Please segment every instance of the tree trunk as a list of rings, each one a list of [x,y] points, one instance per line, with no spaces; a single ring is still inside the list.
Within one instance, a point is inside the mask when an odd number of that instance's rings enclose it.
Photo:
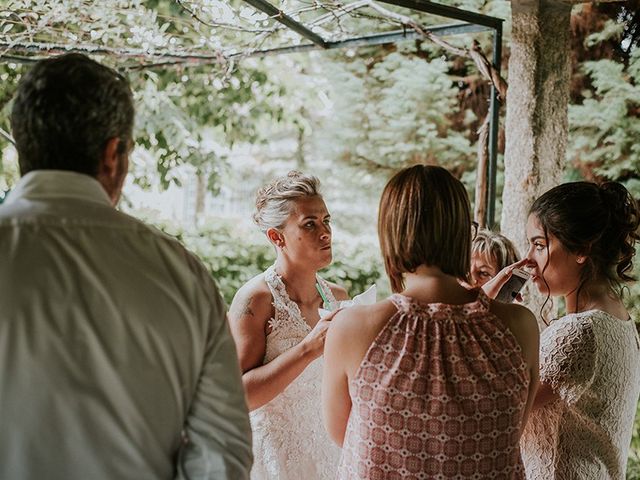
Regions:
[[[505,164],[505,180],[502,201],[501,231],[514,242],[522,255],[526,254],[528,248],[525,230],[528,211],[533,201],[542,193],[561,182],[565,158],[568,129],[568,108],[570,84],[570,5],[532,0],[512,0],[512,35],[509,64],[509,89],[507,94]],[[527,305],[538,315],[541,303],[540,299],[524,297],[531,302]]]

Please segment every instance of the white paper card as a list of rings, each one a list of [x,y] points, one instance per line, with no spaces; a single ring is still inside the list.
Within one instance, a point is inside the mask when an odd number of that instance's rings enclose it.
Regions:
[[[318,309],[321,318],[327,315],[332,311],[342,308],[346,308],[357,305],[370,305],[376,303],[377,297],[376,285],[373,284],[364,292],[355,296],[350,300],[345,300],[332,303],[329,309],[322,308]]]

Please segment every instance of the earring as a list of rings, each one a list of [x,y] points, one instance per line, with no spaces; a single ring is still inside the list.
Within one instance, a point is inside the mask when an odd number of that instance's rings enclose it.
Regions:
[[[586,258],[584,257],[577,257],[577,260],[576,260],[578,264],[583,264],[585,262]]]

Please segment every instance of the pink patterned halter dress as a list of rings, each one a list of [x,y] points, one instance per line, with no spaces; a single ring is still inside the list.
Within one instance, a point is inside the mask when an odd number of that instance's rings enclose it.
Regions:
[[[518,442],[520,429],[527,398],[529,375],[518,343],[508,328],[489,310],[489,299],[481,290],[476,301],[464,305],[426,304],[398,294],[390,297],[397,310],[371,345],[349,387],[353,404],[347,428],[338,477],[345,480],[364,479],[523,479],[524,475]]]

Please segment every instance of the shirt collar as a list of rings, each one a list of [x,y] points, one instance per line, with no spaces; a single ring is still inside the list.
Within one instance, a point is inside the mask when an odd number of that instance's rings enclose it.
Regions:
[[[86,174],[68,171],[54,170],[36,170],[28,173],[22,177],[8,195],[4,203],[10,204],[23,198],[32,200],[39,199],[62,199],[62,198],[93,202],[101,204],[112,205],[111,201],[101,184],[94,178]]]

